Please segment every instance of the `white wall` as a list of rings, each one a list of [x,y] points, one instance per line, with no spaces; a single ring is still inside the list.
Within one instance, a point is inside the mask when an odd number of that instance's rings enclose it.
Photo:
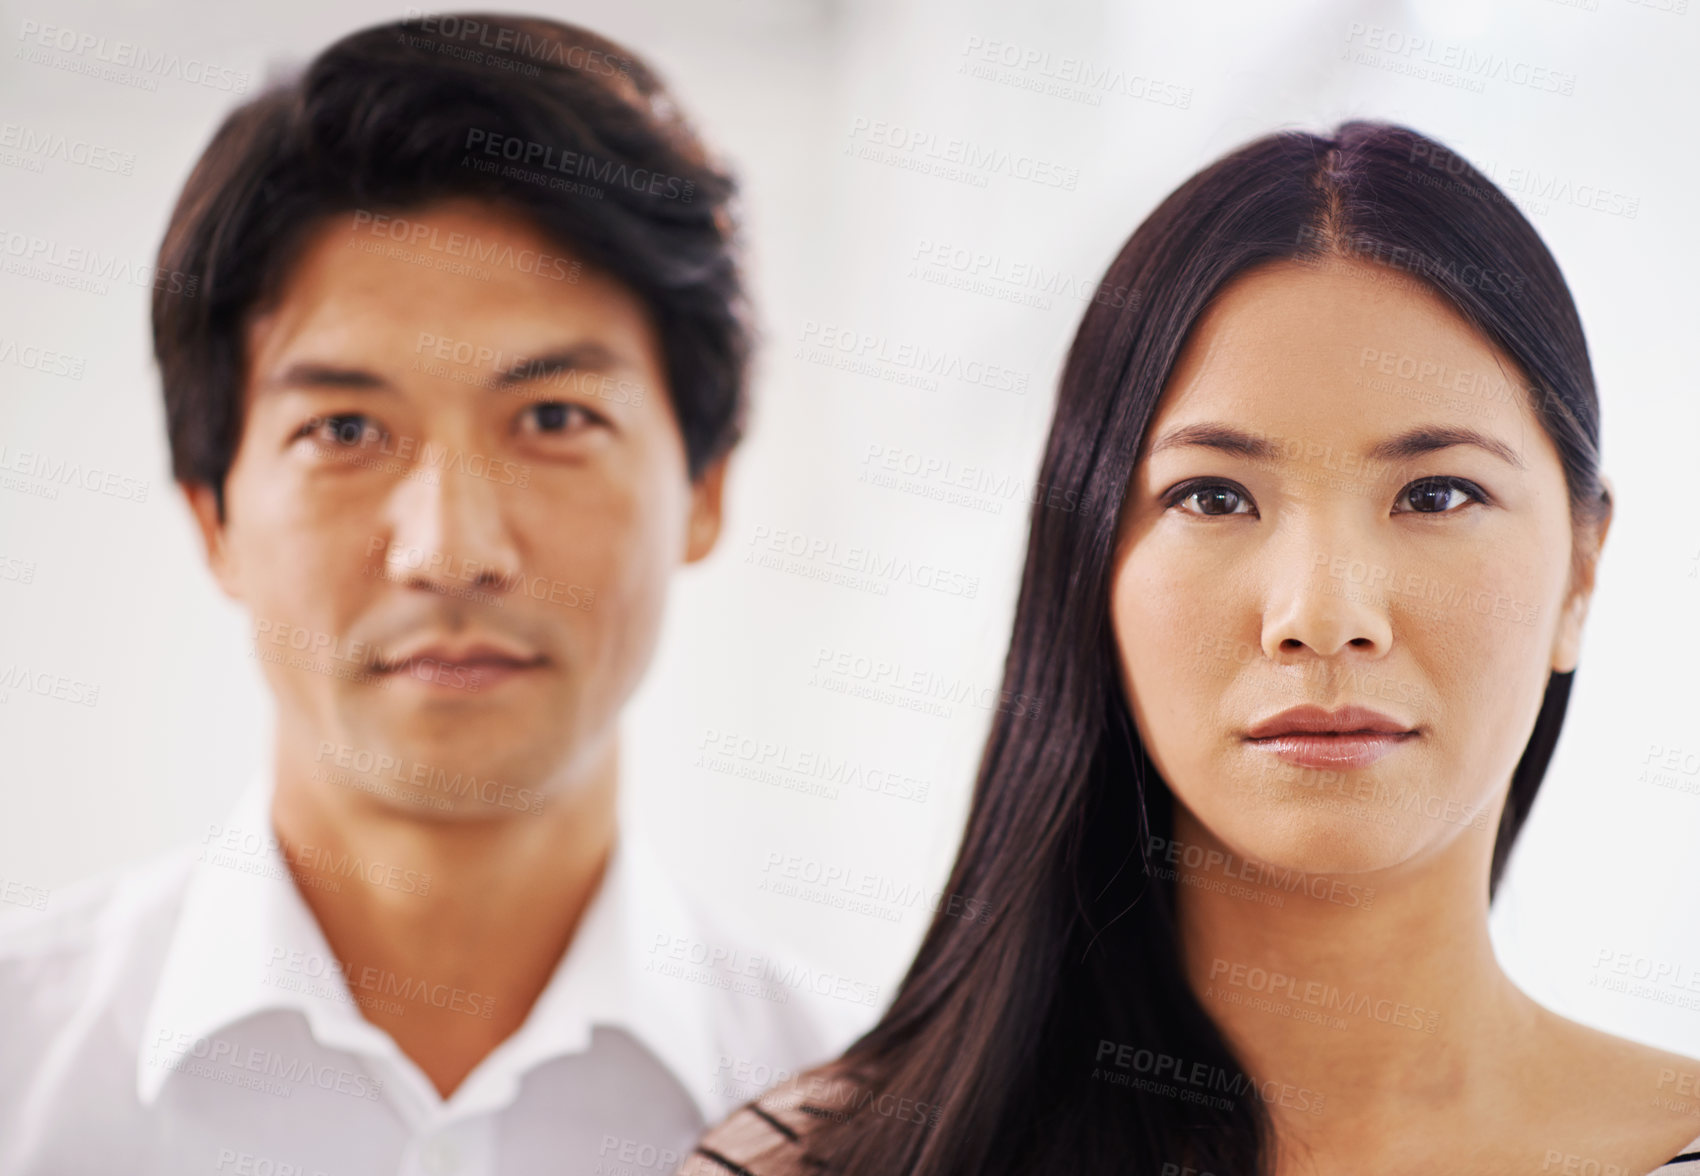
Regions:
[[[759,890],[769,853],[789,854],[930,891],[950,864],[989,712],[965,705],[933,715],[821,686],[816,663],[842,652],[997,687],[1025,534],[1021,501],[988,500],[997,512],[864,483],[867,454],[904,450],[1029,484],[1044,440],[1057,369],[1084,304],[1054,293],[1035,305],[922,280],[916,252],[940,242],[986,254],[1004,267],[1039,263],[1088,288],[1135,224],[1178,182],[1237,143],[1276,127],[1322,128],[1353,114],[1403,121],[1451,145],[1495,175],[1531,216],[1565,269],[1587,327],[1604,404],[1605,463],[1619,502],[1565,736],[1495,915],[1495,935],[1516,979],[1557,1009],[1618,1033],[1700,1054],[1700,1003],[1665,983],[1631,994],[1596,988],[1600,952],[1700,969],[1700,772],[1643,775],[1651,748],[1700,755],[1700,519],[1689,498],[1700,411],[1692,380],[1696,86],[1691,79],[1700,15],[1627,0],[1430,3],[887,2],[620,0],[536,5],[605,32],[651,58],[742,173],[765,335],[753,430],[735,465],[723,549],[679,579],[660,653],[629,717],[627,804],[701,891],[849,976],[890,988],[925,926],[921,903],[889,922]],[[93,708],[14,690],[0,707],[0,880],[50,888],[181,842],[218,817],[266,749],[269,718],[241,616],[211,586],[170,481],[142,287],[91,293],[0,272],[0,336],[82,358],[80,381],[0,363],[0,444],[62,456],[150,483],[145,503],[69,487],[50,500],[0,483],[0,577],[27,566],[33,579],[0,578],[0,669],[22,664],[100,686]],[[79,0],[4,4],[0,122],[85,139],[135,156],[131,176],[49,160],[40,171],[0,165],[0,228],[149,261],[179,185],[233,96],[167,78],[151,93],[17,57],[23,22],[52,23],[264,74],[271,63],[300,62],[340,34],[404,11],[364,0],[257,6],[186,0],[139,9]],[[882,597],[746,564],[761,527],[928,560],[979,577],[973,600],[896,584]],[[930,781],[924,804],[846,788],[832,801],[695,767],[709,731],[737,733]],[[1024,394],[943,381],[930,391],[811,363],[799,344],[832,328],[946,349],[1027,376]],[[1033,156],[1079,173],[1071,191],[993,171],[964,183],[846,154],[877,120]],[[974,77],[967,48],[997,43],[1157,79],[1156,101],[1098,89],[1090,101],[1039,92],[1041,66]],[[1499,55],[1516,78],[1446,68],[1438,79],[1398,71],[1415,59]],[[1429,42],[1402,66],[1365,62],[1373,27]],[[1573,88],[1568,96],[1516,81],[1531,67]]]

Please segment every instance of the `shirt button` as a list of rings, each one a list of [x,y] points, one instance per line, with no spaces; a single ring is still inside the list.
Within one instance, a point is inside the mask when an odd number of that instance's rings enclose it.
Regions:
[[[434,1176],[449,1176],[458,1171],[461,1165],[461,1158],[458,1150],[453,1141],[445,1137],[439,1137],[429,1141],[422,1147],[420,1156],[423,1167]]]

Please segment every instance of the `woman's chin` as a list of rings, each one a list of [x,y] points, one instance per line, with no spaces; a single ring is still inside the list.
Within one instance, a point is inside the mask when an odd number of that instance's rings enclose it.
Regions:
[[[1241,810],[1218,826],[1217,835],[1241,861],[1228,866],[1242,878],[1291,889],[1291,875],[1334,877],[1370,874],[1393,868],[1420,854],[1435,832],[1398,814],[1382,814],[1374,822],[1346,813],[1310,810],[1296,805],[1277,808]]]

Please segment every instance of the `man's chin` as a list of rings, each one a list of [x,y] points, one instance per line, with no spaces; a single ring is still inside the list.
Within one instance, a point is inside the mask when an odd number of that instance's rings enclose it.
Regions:
[[[340,714],[345,736],[316,740],[311,775],[314,783],[357,791],[396,811],[441,818],[498,818],[542,811],[548,782],[568,753],[557,744],[563,724],[527,714],[528,707],[496,710],[462,722],[436,714],[414,714],[401,723],[389,716]],[[538,742],[539,733],[553,737],[547,746]]]

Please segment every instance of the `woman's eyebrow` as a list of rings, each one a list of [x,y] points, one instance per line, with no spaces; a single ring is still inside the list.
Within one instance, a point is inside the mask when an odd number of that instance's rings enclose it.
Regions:
[[[1528,468],[1522,458],[1508,445],[1473,428],[1451,425],[1422,425],[1376,443],[1365,452],[1366,458],[1388,462],[1404,460],[1458,445],[1476,446],[1520,470]],[[1273,461],[1282,454],[1283,446],[1263,434],[1248,432],[1221,422],[1201,422],[1169,430],[1151,445],[1149,456],[1173,448],[1193,446],[1204,447],[1255,460]]]

